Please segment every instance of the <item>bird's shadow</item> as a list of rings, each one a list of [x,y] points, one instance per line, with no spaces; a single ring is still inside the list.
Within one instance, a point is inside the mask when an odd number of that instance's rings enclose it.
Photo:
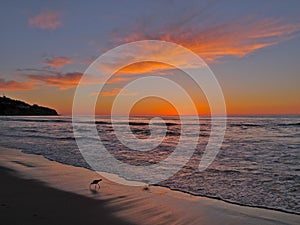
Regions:
[[[100,189],[100,186],[98,185],[93,185],[93,188],[90,184],[89,189],[92,194],[98,194]]]

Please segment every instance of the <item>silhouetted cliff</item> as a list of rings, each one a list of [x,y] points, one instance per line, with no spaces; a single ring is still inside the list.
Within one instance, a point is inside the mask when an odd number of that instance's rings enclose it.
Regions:
[[[7,97],[3,96],[4,97],[0,97],[0,115],[33,115],[31,116],[38,115],[36,116],[43,115],[54,115],[52,116],[58,115],[56,111],[56,110],[50,108],[39,106],[35,104],[34,105],[30,105],[24,102],[17,100],[11,99]]]

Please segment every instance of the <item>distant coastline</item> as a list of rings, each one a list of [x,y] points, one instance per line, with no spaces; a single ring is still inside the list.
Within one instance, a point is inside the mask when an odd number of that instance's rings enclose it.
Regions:
[[[2,96],[4,97],[0,97],[0,115],[3,116],[57,116],[58,114],[55,109],[53,109],[46,107],[40,106],[36,104],[31,105],[27,103],[22,101],[9,98],[10,97]]]

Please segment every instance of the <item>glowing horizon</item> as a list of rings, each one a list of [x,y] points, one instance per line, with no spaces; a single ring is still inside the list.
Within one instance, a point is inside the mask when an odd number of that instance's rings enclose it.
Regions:
[[[99,55],[112,48],[124,43],[141,40],[161,40],[173,42],[188,48],[204,59],[217,77],[224,94],[228,115],[257,115],[300,114],[299,65],[296,60],[300,57],[300,18],[295,10],[300,3],[292,3],[296,5],[281,10],[283,3],[261,4],[259,9],[265,12],[264,16],[255,16],[257,8],[255,4],[247,9],[240,3],[224,5],[220,2],[208,7],[205,3],[172,3],[171,11],[169,3],[147,3],[142,1],[134,6],[136,10],[128,8],[128,14],[118,15],[124,8],[123,4],[104,3],[102,13],[96,13],[95,9],[100,7],[89,6],[85,9],[63,5],[55,7],[47,7],[37,4],[19,5],[26,13],[20,13],[14,3],[8,3],[8,10],[2,10],[3,17],[9,22],[14,14],[17,18],[16,27],[18,31],[18,36],[10,26],[2,27],[3,35],[0,40],[3,51],[0,53],[1,61],[0,91],[8,97],[23,100],[32,104],[38,104],[54,108],[62,115],[71,115],[74,92],[85,70]],[[149,75],[160,76],[173,79],[189,90],[199,115],[210,115],[210,109],[204,94],[185,78],[181,71],[168,65],[154,62],[144,62],[125,67],[117,72],[109,81],[99,96],[99,105],[96,110],[96,114],[109,115],[112,102],[123,86],[135,79]],[[155,98],[142,100],[131,112],[135,115],[176,115],[176,110],[166,103]],[[156,52],[158,58],[174,58],[182,67],[192,68],[194,64],[188,64],[183,60],[176,57],[176,52],[168,51],[163,53]],[[92,11],[101,30],[87,18],[77,18],[78,12],[82,15],[90,15]],[[145,4],[158,10],[151,12],[145,9]],[[123,96],[125,102],[127,97],[138,94],[129,92]],[[100,82],[95,78],[90,82],[95,83]],[[76,24],[84,24],[79,30]],[[144,46],[144,51],[149,50],[149,46]],[[114,60],[122,60],[122,55]],[[233,5],[237,10],[232,13]],[[81,113],[85,114],[84,105]],[[199,14],[200,9],[203,14]]]

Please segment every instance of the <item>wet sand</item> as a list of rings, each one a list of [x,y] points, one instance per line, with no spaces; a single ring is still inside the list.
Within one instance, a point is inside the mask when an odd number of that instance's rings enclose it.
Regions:
[[[292,214],[265,209],[235,205],[218,200],[195,196],[161,187],[152,186],[146,191],[141,187],[126,186],[114,183],[102,177],[101,190],[89,189],[89,183],[94,179],[101,178],[98,174],[87,169],[70,166],[48,160],[41,156],[25,154],[18,150],[0,147],[0,174],[1,178],[0,193],[0,224],[156,224],[212,224],[241,224],[245,225],[258,224],[300,224],[300,216]]]
[[[1,190],[0,195],[0,223],[8,225],[11,224],[67,224],[104,224],[127,225],[132,224],[113,215],[113,212],[118,208],[107,207],[107,200],[96,200],[80,195],[59,190],[49,187],[42,183],[36,180],[31,180],[19,178],[14,171],[6,168],[0,167]]]

